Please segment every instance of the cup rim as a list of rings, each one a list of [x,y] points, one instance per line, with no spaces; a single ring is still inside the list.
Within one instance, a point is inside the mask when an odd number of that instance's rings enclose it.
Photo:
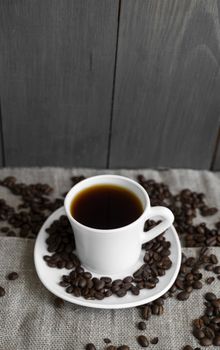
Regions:
[[[118,175],[104,174],[102,175],[97,175],[89,177],[81,181],[73,186],[68,192],[65,197],[64,201],[64,205],[65,211],[70,221],[74,222],[76,224],[80,227],[87,230],[88,231],[92,231],[98,233],[111,233],[116,232],[123,231],[129,228],[133,225],[145,218],[146,221],[146,211],[149,209],[150,205],[150,200],[147,191],[137,182],[136,181],[124,176]],[[120,179],[131,183],[140,189],[144,195],[146,201],[144,209],[141,215],[134,221],[127,225],[121,227],[110,229],[99,229],[88,226],[85,225],[76,220],[72,215],[70,211],[70,206],[68,202],[72,200],[71,195],[74,190],[77,190],[77,187],[81,187],[82,183],[84,183],[92,179],[96,178],[104,178],[102,177],[107,178],[120,178]],[[77,195],[80,191],[80,188],[76,193]]]

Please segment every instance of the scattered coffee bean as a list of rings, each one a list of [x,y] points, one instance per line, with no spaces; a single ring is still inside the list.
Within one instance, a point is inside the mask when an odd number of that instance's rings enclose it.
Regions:
[[[193,350],[193,348],[189,345],[187,345],[183,347],[183,350]]]
[[[192,287],[195,289],[201,289],[203,285],[202,284],[200,281],[196,281],[192,283]]]
[[[209,292],[205,294],[205,299],[208,301],[212,301],[217,299],[216,295],[214,293],[210,292]]]
[[[5,233],[9,231],[9,227],[5,227],[5,226],[1,228],[1,232]]]
[[[215,268],[214,266],[213,272],[216,274],[220,274],[220,266],[216,266]]]
[[[3,297],[5,294],[5,289],[4,288],[0,286],[0,297]]]
[[[18,273],[16,272],[12,272],[7,275],[8,280],[14,280],[18,278]]]
[[[212,345],[212,340],[209,338],[205,337],[201,339],[200,340],[200,345],[203,346],[208,346]]]
[[[106,350],[117,350],[117,347],[112,345],[108,346],[107,345]]]
[[[96,350],[96,348],[94,344],[93,343],[89,343],[85,346],[85,350]]]
[[[142,321],[141,320],[138,324],[138,329],[141,330],[145,330],[146,328],[146,323]]]
[[[58,208],[63,205],[63,199],[50,199],[49,196],[52,191],[52,189],[49,185],[40,183],[27,185],[23,183],[18,183],[15,177],[9,177],[4,178],[4,180],[0,181],[1,186],[8,188],[12,194],[21,198],[21,203],[16,210],[8,205],[6,203],[4,199],[0,199],[0,221],[6,221],[12,227],[18,230],[19,237],[28,237],[32,238],[36,236],[46,219],[52,212]],[[2,232],[7,232],[7,236],[16,236],[16,232],[12,230],[9,231],[9,228],[5,226]]]
[[[149,346],[149,342],[147,338],[145,337],[147,336],[141,335],[137,337],[137,340],[140,346],[144,347],[148,347]]]
[[[215,277],[209,277],[207,278],[206,278],[205,282],[207,282],[205,283],[209,285],[213,283],[215,279]]]
[[[64,300],[58,297],[57,296],[54,300],[54,305],[58,308],[62,308],[64,305]]]
[[[213,340],[213,345],[218,346],[220,346],[220,335],[217,335]]]
[[[126,345],[122,345],[118,347],[117,346],[117,350],[130,350],[130,347]]]
[[[183,301],[188,299],[190,294],[186,292],[179,292],[181,293],[177,294],[177,299]]]
[[[111,340],[108,338],[104,338],[103,341],[107,344],[111,343]]]
[[[159,339],[158,337],[155,337],[151,339],[150,342],[151,344],[156,345],[158,343]]]

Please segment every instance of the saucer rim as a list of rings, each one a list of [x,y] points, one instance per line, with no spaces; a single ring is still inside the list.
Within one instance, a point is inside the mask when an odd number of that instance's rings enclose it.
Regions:
[[[122,309],[134,307],[142,305],[146,303],[152,302],[153,300],[157,299],[167,292],[171,287],[175,281],[179,272],[180,267],[181,263],[181,246],[179,238],[175,228],[173,225],[168,229],[171,230],[177,245],[176,260],[176,267],[172,277],[167,285],[160,291],[159,291],[150,297],[143,296],[143,299],[136,300],[134,295],[134,301],[130,301],[126,303],[120,303],[120,297],[116,305],[115,302],[108,304],[102,304],[103,300],[98,301],[82,299],[73,296],[68,295],[65,291],[61,292],[54,291],[53,287],[49,285],[43,276],[39,268],[38,259],[42,259],[40,255],[39,244],[40,236],[45,233],[45,229],[48,227],[48,223],[52,221],[57,219],[60,215],[66,215],[65,210],[63,205],[55,211],[47,218],[39,231],[38,235],[35,242],[34,251],[34,263],[37,274],[41,282],[47,290],[49,290],[51,293],[60,298],[71,303],[92,308],[105,309]],[[110,300],[111,296],[107,299]]]

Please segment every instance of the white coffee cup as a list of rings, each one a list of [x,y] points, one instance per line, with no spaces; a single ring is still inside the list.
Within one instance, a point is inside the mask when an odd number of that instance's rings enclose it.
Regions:
[[[77,254],[82,264],[87,268],[101,274],[113,274],[125,271],[132,267],[138,261],[141,251],[142,244],[151,240],[159,235],[172,225],[174,218],[173,214],[168,208],[160,206],[151,207],[148,194],[142,186],[136,182],[126,177],[115,175],[98,175],[84,180],[73,186],[66,196],[64,203],[66,213],[72,226],[74,232]],[[137,220],[125,226],[114,229],[97,229],[86,226],[77,221],[71,214],[70,208],[72,202],[77,194],[86,188],[99,184],[114,184],[125,188],[133,192],[139,199],[143,206],[143,212]],[[158,217],[163,220],[160,224],[146,232],[143,231],[145,221],[154,217]]]

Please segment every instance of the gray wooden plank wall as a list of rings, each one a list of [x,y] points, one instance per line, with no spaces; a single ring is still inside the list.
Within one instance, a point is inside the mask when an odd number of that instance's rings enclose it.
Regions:
[[[217,136],[220,111],[220,76],[219,72],[220,54],[220,39],[219,16],[220,2],[213,0],[196,1],[182,0],[152,0],[144,1],[122,0],[119,37],[113,121],[112,126],[111,152],[110,167],[132,167],[134,160],[139,167],[143,167],[147,164],[153,167],[182,167],[205,168],[210,167]],[[129,115],[129,121],[124,117]]]
[[[114,64],[116,43],[118,8],[118,0],[103,1],[95,0],[21,0],[1,0],[0,5],[0,39],[1,71],[0,92],[2,107],[2,118],[5,147],[5,160],[7,165],[51,165],[105,167],[107,157]]]
[[[219,123],[220,105],[220,76],[219,72],[220,54],[220,0],[37,0],[0,0],[0,100],[1,106],[0,165],[13,166],[51,165],[101,167],[184,167],[204,169],[220,169],[219,152],[215,153]]]

